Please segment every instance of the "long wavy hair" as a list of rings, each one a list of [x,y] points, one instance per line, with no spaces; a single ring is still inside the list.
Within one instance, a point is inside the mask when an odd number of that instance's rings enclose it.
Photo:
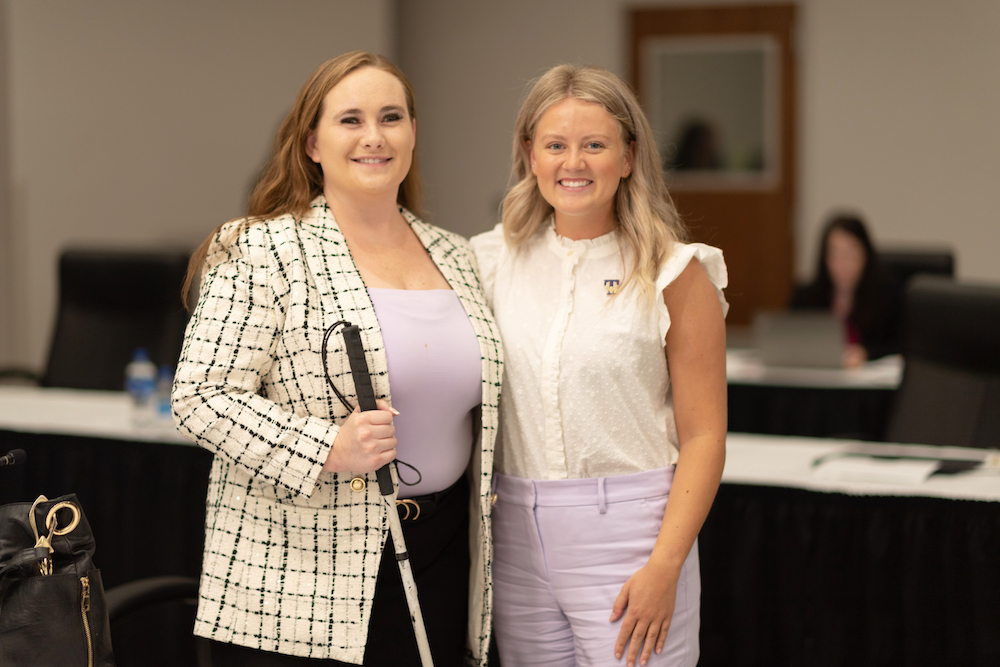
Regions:
[[[606,69],[593,66],[560,65],[552,68],[533,82],[523,102],[515,124],[513,143],[511,185],[503,200],[501,217],[507,244],[515,248],[533,236],[553,213],[553,208],[543,197],[531,169],[530,148],[539,120],[548,109],[569,97],[600,105],[618,122],[625,147],[634,144],[632,172],[620,181],[614,200],[614,222],[624,246],[630,251],[632,265],[627,268],[619,293],[631,284],[637,284],[645,294],[655,298],[655,281],[660,269],[670,254],[674,242],[686,240],[687,233],[664,183],[659,152],[650,126],[633,91],[624,81]]]
[[[315,70],[300,90],[290,111],[282,123],[274,139],[270,155],[261,172],[250,197],[244,226],[289,214],[300,217],[306,214],[313,199],[324,192],[323,168],[306,155],[306,142],[323,111],[323,101],[328,92],[352,72],[368,66],[394,75],[403,84],[410,121],[417,119],[413,87],[400,69],[384,56],[361,51],[352,51],[327,61]],[[410,168],[399,188],[397,202],[419,217],[422,213],[422,196],[416,150],[414,151]],[[212,232],[192,254],[182,292],[186,302],[193,279],[200,273],[212,242],[224,223]],[[243,224],[235,232],[243,229]]]
[[[850,235],[860,243],[865,252],[865,264],[858,282],[855,288],[852,309],[848,319],[860,328],[866,328],[879,319],[881,310],[884,306],[883,295],[880,290],[884,281],[883,269],[876,250],[864,223],[859,216],[848,213],[839,213],[829,217],[822,234],[817,256],[815,278],[808,288],[812,305],[829,309],[833,304],[834,288],[826,258],[830,235],[834,230],[839,230]]]

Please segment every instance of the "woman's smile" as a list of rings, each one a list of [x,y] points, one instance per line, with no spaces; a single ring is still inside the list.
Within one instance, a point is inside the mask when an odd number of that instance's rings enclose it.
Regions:
[[[556,229],[559,234],[572,238],[594,237],[614,229],[614,201],[620,180],[631,172],[632,147],[624,143],[617,121],[600,105],[569,97],[549,108],[538,121],[530,146],[530,161],[541,195],[554,208]]]
[[[346,76],[326,94],[315,129],[310,133],[306,146],[307,155],[321,166],[324,180],[324,192],[330,200],[346,200],[379,196],[395,201],[399,187],[410,169],[415,141],[415,122],[408,114],[405,91],[400,81],[390,73],[374,68],[362,68]]]

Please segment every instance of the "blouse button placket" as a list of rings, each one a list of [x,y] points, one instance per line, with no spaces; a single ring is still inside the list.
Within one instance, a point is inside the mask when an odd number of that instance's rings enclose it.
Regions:
[[[541,383],[545,424],[545,453],[547,466],[553,478],[567,478],[568,470],[559,403],[559,380],[561,351],[570,316],[573,309],[576,278],[575,273],[576,266],[585,253],[585,248],[580,244],[575,244],[571,247],[566,248],[561,265],[558,308],[543,350]]]

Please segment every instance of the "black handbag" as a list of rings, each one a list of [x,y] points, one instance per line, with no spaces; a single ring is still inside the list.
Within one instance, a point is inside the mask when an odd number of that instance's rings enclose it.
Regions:
[[[75,495],[71,494],[51,500],[42,495],[33,503],[14,503],[0,506],[0,665],[8,667],[115,667],[101,573],[93,564],[95,542],[92,531]]]

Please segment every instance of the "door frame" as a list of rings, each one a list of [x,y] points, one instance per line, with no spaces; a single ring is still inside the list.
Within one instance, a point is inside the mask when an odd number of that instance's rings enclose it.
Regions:
[[[726,255],[731,280],[727,295],[731,305],[729,323],[748,324],[757,311],[780,309],[787,304],[794,282],[794,208],[796,196],[796,137],[797,133],[795,21],[797,7],[792,4],[749,5],[646,8],[631,11],[631,71],[632,83],[643,105],[648,107],[643,56],[644,41],[665,37],[704,37],[766,35],[778,45],[777,138],[779,143],[776,178],[769,187],[742,187],[737,183],[727,186],[685,188],[681,183],[668,186],[680,213],[689,227],[692,239],[720,246]]]

